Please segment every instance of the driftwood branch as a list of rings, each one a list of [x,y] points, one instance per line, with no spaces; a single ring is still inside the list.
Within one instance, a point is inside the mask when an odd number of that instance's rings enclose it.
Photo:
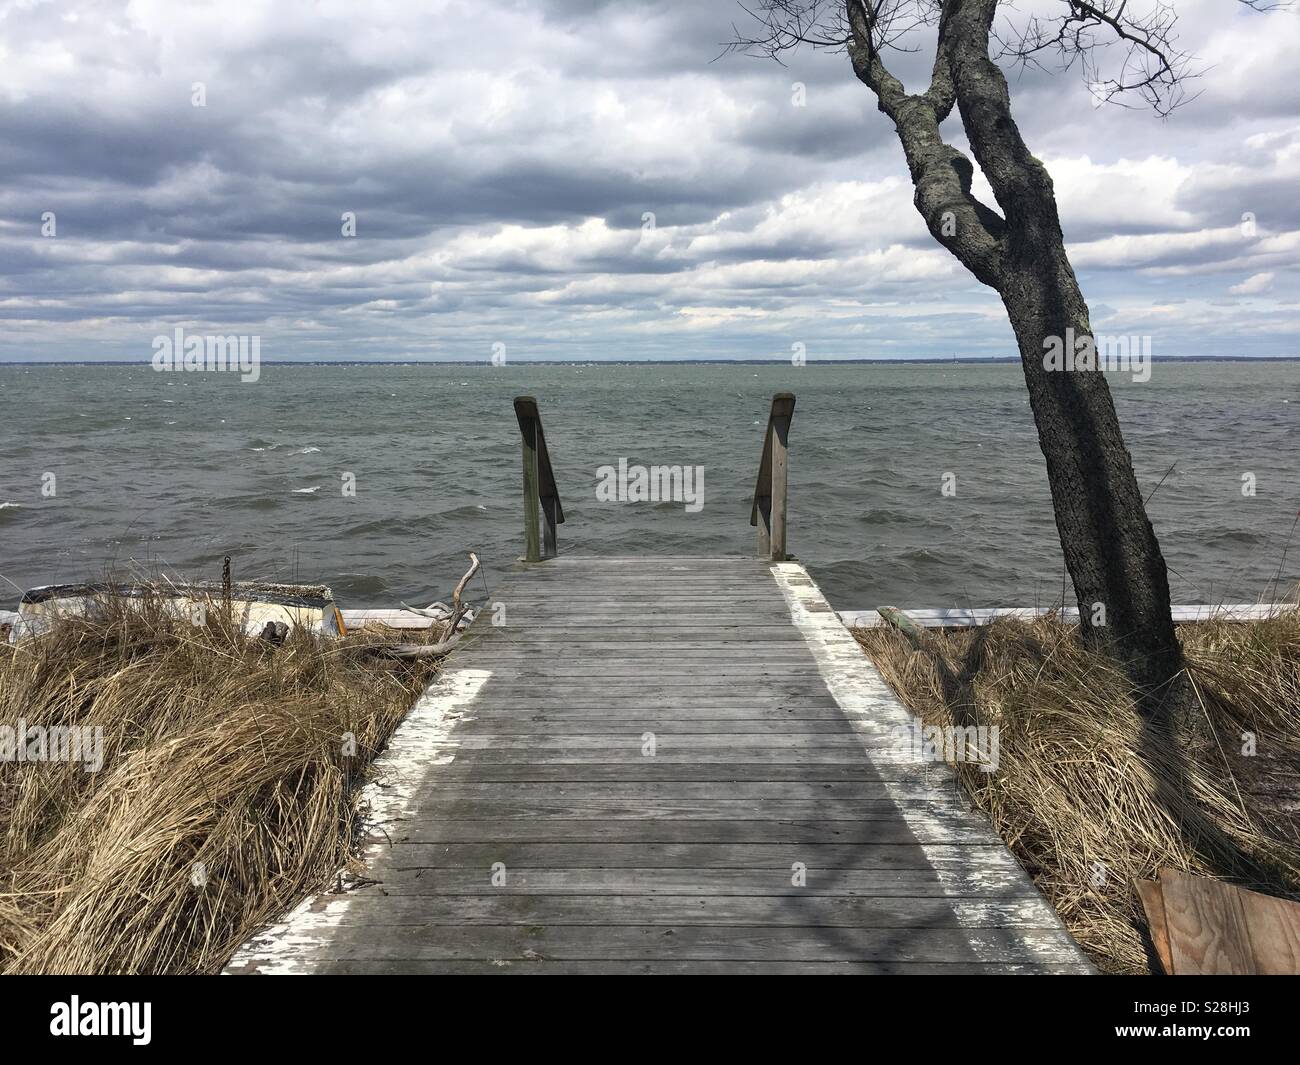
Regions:
[[[459,642],[459,635],[448,640],[443,640],[433,644],[396,643],[371,645],[358,649],[379,657],[408,660],[439,657],[449,652]]]
[[[365,645],[356,649],[360,652],[387,658],[410,660],[439,657],[446,654],[458,643],[460,636],[457,629],[468,608],[462,601],[462,596],[467,585],[480,568],[480,561],[476,553],[469,552],[470,566],[453,591],[451,612],[447,619],[447,625],[438,641],[431,644],[407,643],[389,643]],[[439,622],[443,618],[433,613],[431,609],[414,608],[403,603],[402,608]]]
[[[444,603],[438,601],[425,608],[414,607],[404,602],[399,603],[402,609],[437,622],[443,622],[450,614],[452,609]]]
[[[460,621],[468,608],[462,604],[461,597],[468,583],[480,568],[480,560],[474,552],[469,552],[470,567],[461,579],[454,590],[452,598],[452,613],[443,635],[444,641],[454,638]]]

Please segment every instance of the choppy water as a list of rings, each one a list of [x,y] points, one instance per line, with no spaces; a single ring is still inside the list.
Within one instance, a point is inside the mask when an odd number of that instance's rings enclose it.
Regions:
[[[347,606],[379,606],[444,598],[463,569],[467,549],[481,553],[489,586],[522,550],[519,438],[510,400],[520,392],[538,396],[567,520],[560,530],[561,552],[749,554],[755,545],[748,517],[763,429],[772,392],[790,390],[799,397],[791,436],[790,545],[838,607],[1048,604],[1060,599],[1063,571],[1044,470],[1018,365],[641,365],[562,366],[264,366],[256,384],[218,373],[158,373],[145,366],[0,366],[0,602],[11,603],[20,588],[141,568],[215,580],[224,554],[233,555],[235,576],[324,581]],[[1158,363],[1146,385],[1110,378],[1140,481],[1148,493],[1173,465],[1149,507],[1170,567],[1176,603],[1253,601],[1270,594],[1300,502],[1300,363]],[[596,500],[597,467],[623,458],[634,464],[691,464],[705,467],[705,506],[694,514],[679,503],[603,503]],[[1282,565],[1281,584],[1300,579],[1299,541]],[[956,497],[940,495],[944,473],[956,474]],[[343,473],[355,474],[356,497],[342,494]],[[1241,494],[1245,472],[1258,481],[1254,498]],[[55,475],[53,499],[41,495],[46,473]]]

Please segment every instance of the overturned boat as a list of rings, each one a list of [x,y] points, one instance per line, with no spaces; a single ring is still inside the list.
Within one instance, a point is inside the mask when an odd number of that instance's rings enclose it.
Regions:
[[[292,629],[302,629],[327,637],[340,637],[347,630],[330,588],[323,585],[298,585],[251,581],[230,584],[153,582],[120,584],[104,582],[42,586],[24,592],[17,612],[7,612],[0,620],[8,629],[9,642],[46,632],[59,617],[93,617],[103,612],[109,602],[154,601],[161,603],[164,609],[195,624],[204,624],[210,611],[228,612],[249,634],[261,636],[269,632],[281,636]]]

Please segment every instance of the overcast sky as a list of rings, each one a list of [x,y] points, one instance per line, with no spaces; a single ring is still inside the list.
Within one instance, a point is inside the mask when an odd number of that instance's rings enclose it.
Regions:
[[[173,329],[261,335],[263,359],[391,358],[486,359],[503,343],[509,359],[784,358],[800,343],[810,359],[1014,355],[1002,305],[931,240],[916,212],[895,133],[842,55],[801,53],[787,65],[718,53],[745,14],[733,0],[544,0],[446,3],[430,0],[53,3],[30,0],[0,6],[0,308],[0,359],[148,359],[153,337]],[[1013,107],[1024,136],[1054,175],[1069,249],[1099,332],[1152,336],[1155,355],[1299,355],[1300,14],[1253,14],[1229,0],[1179,0],[1182,42],[1204,68],[1199,97],[1165,122],[1145,111],[1096,106],[1078,73],[1012,78]],[[356,238],[342,236],[344,211],[356,213]],[[44,213],[54,212],[56,236],[42,236]],[[206,106],[193,106],[194,83],[202,82]],[[963,145],[956,114],[944,128]]]

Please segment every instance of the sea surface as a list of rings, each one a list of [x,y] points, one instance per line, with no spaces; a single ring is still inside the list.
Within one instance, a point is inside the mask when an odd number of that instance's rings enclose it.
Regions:
[[[229,553],[235,577],[327,582],[345,607],[423,605],[448,596],[473,549],[486,564],[474,594],[483,598],[523,550],[520,440],[511,398],[537,396],[567,521],[558,531],[561,554],[752,555],[755,541],[748,519],[767,411],[774,391],[797,394],[791,441],[789,548],[812,572],[836,608],[1052,605],[1068,594],[1045,473],[1020,369],[1015,363],[880,365],[264,365],[255,384],[228,373],[163,373],[141,366],[0,366],[0,603],[11,607],[22,589],[42,584],[164,572],[183,578],[217,579]],[[1156,363],[1146,384],[1109,374],[1134,464],[1168,563],[1176,603],[1256,602],[1300,581],[1300,537],[1293,539],[1300,495],[1300,363]],[[704,469],[704,506],[690,513],[683,502],[607,502],[597,499],[598,469],[622,459],[633,465],[688,465]],[[1255,495],[1242,494],[1245,476],[1253,475]],[[354,476],[355,496],[343,492],[347,473]]]

